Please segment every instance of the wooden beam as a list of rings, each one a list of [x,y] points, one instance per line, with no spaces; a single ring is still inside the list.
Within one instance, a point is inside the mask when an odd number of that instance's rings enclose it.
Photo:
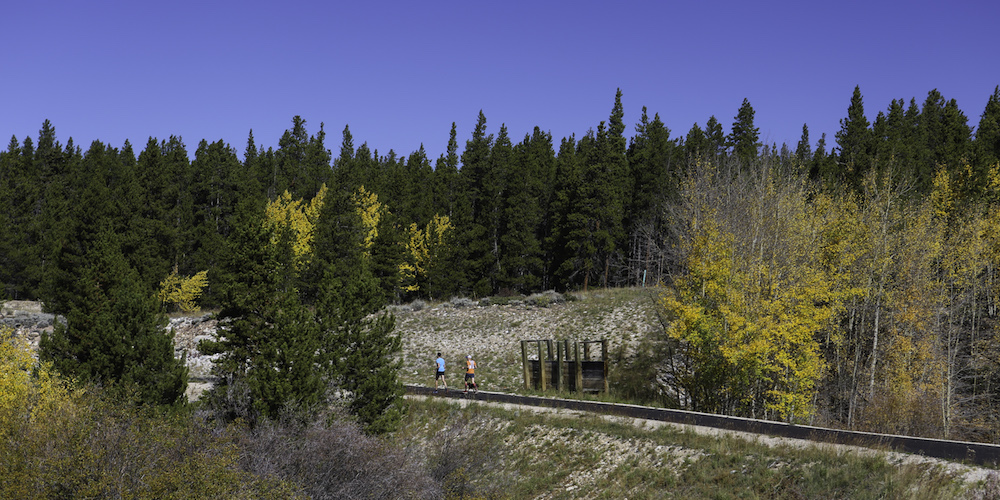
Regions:
[[[527,345],[528,341],[523,340],[521,341],[522,363],[525,389],[532,389],[532,375],[530,366],[528,361],[527,354]]]

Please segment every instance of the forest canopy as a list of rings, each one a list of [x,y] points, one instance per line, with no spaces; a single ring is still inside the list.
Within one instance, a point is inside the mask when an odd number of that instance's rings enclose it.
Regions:
[[[128,140],[119,148],[95,140],[85,151],[70,139],[61,145],[51,122],[44,121],[36,139],[13,137],[0,156],[0,278],[6,298],[43,301],[49,311],[66,315],[83,295],[73,283],[108,245],[135,285],[153,296],[170,277],[207,276],[198,299],[202,307],[224,306],[226,286],[239,272],[239,209],[270,221],[270,238],[287,242],[288,256],[267,254],[276,267],[291,266],[274,291],[296,290],[295,307],[319,307],[333,285],[356,293],[362,305],[327,304],[341,315],[364,315],[385,302],[517,294],[598,287],[664,285],[660,311],[669,322],[661,339],[673,372],[659,384],[672,405],[787,420],[817,419],[851,427],[944,435],[994,435],[1000,376],[995,327],[1000,285],[1000,91],[997,86],[974,125],[953,100],[932,89],[923,100],[893,100],[870,121],[860,88],[854,88],[838,131],[814,140],[806,123],[797,144],[762,144],[752,104],[745,98],[727,132],[714,115],[680,135],[643,107],[640,120],[627,133],[622,92],[616,94],[608,117],[583,134],[555,139],[539,126],[518,139],[504,125],[491,129],[482,111],[463,146],[453,123],[444,154],[432,160],[422,148],[405,156],[357,145],[347,125],[336,153],[328,147],[323,123],[312,134],[298,115],[273,148],[258,144],[251,131],[241,155],[229,143],[199,141],[192,154],[181,137],[150,138],[138,152]]]

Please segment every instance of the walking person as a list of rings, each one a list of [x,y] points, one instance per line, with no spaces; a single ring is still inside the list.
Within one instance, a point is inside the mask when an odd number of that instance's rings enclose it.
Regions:
[[[478,387],[475,381],[475,373],[476,363],[471,355],[467,355],[466,364],[467,364],[467,368],[465,376],[465,393],[467,393],[471,387],[475,393],[478,393]]]
[[[445,361],[442,356],[440,352],[437,353],[437,358],[435,361],[436,370],[435,385],[435,393],[438,393],[439,381],[444,387],[445,391],[447,391],[447,385],[445,377]]]

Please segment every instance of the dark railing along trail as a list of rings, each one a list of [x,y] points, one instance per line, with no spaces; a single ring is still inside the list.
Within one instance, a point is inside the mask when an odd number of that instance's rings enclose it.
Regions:
[[[1000,445],[852,431],[833,429],[687,411],[614,403],[518,395],[494,392],[482,392],[465,394],[459,390],[437,392],[431,387],[409,385],[405,387],[409,394],[455,398],[472,398],[479,401],[565,409],[707,427],[736,431],[830,443],[885,449],[956,461],[966,461],[989,467],[997,467],[1000,462]]]

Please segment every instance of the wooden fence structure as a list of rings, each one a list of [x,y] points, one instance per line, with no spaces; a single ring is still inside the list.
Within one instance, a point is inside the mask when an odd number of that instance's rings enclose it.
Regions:
[[[521,340],[522,361],[525,388],[545,391],[553,388],[560,391],[583,392],[608,392],[608,343],[606,339],[591,341],[577,341],[572,343],[568,340],[557,341],[549,340]],[[600,360],[591,360],[591,346],[598,344],[601,346]],[[529,359],[529,350],[537,353],[537,359]]]

